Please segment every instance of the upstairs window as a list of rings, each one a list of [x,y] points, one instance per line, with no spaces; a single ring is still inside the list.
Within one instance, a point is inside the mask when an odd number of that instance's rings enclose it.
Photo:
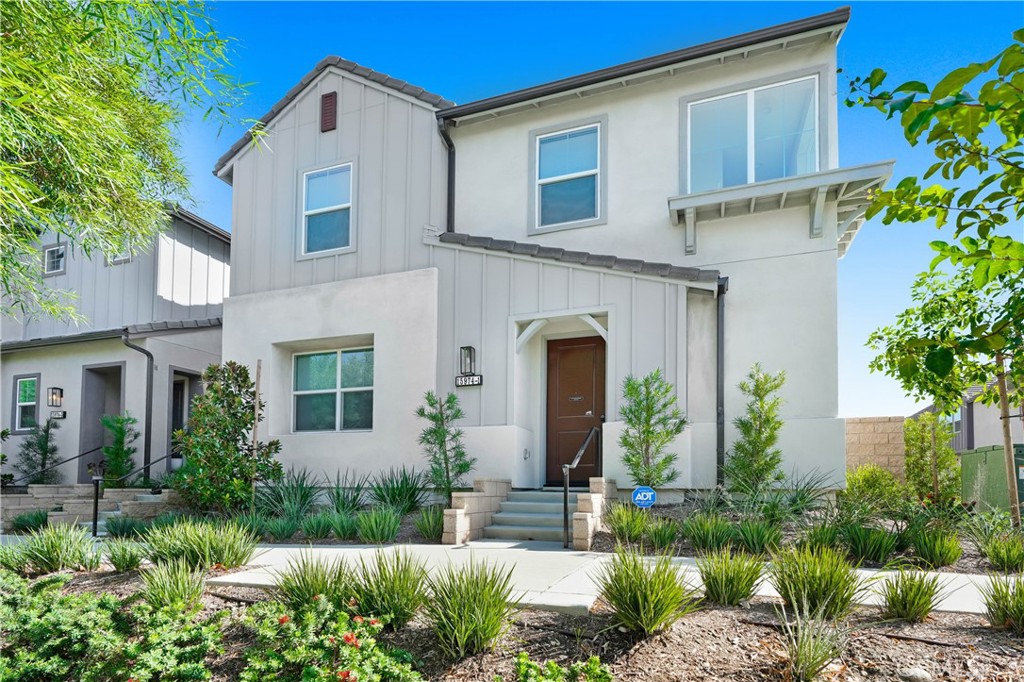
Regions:
[[[600,123],[558,132],[537,136],[537,148],[536,225],[540,228],[591,220],[599,218],[600,194]]]
[[[66,245],[61,244],[47,247],[43,251],[43,262],[44,276],[58,275],[64,273],[66,269]]]
[[[307,254],[351,248],[352,174],[352,164],[345,164],[304,174],[302,254]]]
[[[372,348],[362,348],[323,352],[298,354],[294,356],[294,424],[294,432],[369,430],[373,427],[373,388],[374,352]]]
[[[689,191],[693,193],[815,172],[818,168],[817,76],[792,81],[729,94],[688,104]]]
[[[38,377],[26,377],[15,379],[15,399],[14,432],[26,432],[37,425],[38,386],[39,381]]]

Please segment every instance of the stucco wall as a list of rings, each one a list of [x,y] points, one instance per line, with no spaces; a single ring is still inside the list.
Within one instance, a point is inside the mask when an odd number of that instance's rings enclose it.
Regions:
[[[1000,416],[1001,412],[998,405],[985,405],[976,401],[973,405],[974,447],[979,448],[994,445],[1002,446],[1003,442],[1002,422]],[[1020,418],[1010,418],[1011,442],[1016,443],[1024,443],[1024,427]],[[1010,414],[1019,414],[1019,410],[1011,407]]]
[[[905,474],[905,452],[903,426],[904,417],[866,417],[846,419],[846,428],[847,470],[852,471],[866,464],[874,464],[895,474],[898,478],[903,479]]]

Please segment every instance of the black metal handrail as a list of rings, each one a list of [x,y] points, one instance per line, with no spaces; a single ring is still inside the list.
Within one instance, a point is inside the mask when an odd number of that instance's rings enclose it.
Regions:
[[[100,484],[105,482],[114,483],[122,481],[136,474],[141,471],[150,469],[152,465],[164,460],[171,458],[175,453],[172,452],[158,459],[147,463],[120,477],[113,479],[107,479],[101,475],[94,475],[92,478],[94,489],[92,528],[92,536],[97,538],[98,532],[98,508],[100,489]]]
[[[25,475],[18,479],[14,479],[4,487],[10,487],[15,486],[18,482],[27,480],[60,466],[68,462],[74,461],[83,457],[94,453],[101,450],[103,446],[100,446],[91,450],[61,461],[39,470],[31,474]]]
[[[569,517],[568,504],[569,482],[569,472],[577,467],[583,455],[590,445],[596,435],[600,434],[600,429],[597,425],[591,428],[582,444],[578,450],[571,464],[562,464],[564,482],[563,495],[563,523],[564,539],[563,548],[569,548]],[[598,461],[600,458],[600,440],[598,443]]]

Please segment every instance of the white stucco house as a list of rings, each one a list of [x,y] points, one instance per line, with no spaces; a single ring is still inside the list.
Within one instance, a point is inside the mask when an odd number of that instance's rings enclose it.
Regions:
[[[422,462],[415,411],[427,390],[457,393],[466,412],[464,441],[477,462],[473,476],[508,479],[514,488],[537,488],[561,481],[561,465],[571,459],[593,426],[602,431],[574,475],[574,484],[598,475],[628,483],[618,449],[623,378],[661,368],[674,386],[690,424],[676,442],[680,489],[716,486],[744,401],[736,386],[754,362],[787,373],[782,440],[786,471],[818,471],[844,482],[844,421],[837,416],[837,268],[862,222],[868,191],[886,182],[893,162],[843,168],[838,151],[836,49],[850,12],[840,10],[461,105],[339,57],[324,58],[264,116],[266,145],[240,140],[216,163],[215,174],[233,187],[231,294],[224,302],[223,356],[252,366],[262,360],[266,417],[260,435],[282,441],[284,462],[329,474],[345,469],[362,473]]]
[[[17,459],[18,445],[35,424],[52,417],[61,422],[56,434],[59,460],[73,459],[59,468],[63,484],[88,483],[89,466],[103,461],[99,449],[111,441],[100,420],[103,416],[127,412],[138,420],[137,466],[153,462],[151,473],[155,477],[176,465],[169,455],[172,431],[186,425],[191,398],[201,390],[200,375],[209,364],[221,362],[221,308],[229,286],[230,234],[189,212],[177,207],[169,211],[169,226],[148,247],[109,261],[101,255],[87,256],[52,235],[41,236],[39,255],[45,286],[73,292],[80,321],[58,321],[47,317],[3,316],[0,331],[0,380],[3,388],[0,427],[10,429],[13,437],[3,445],[9,459],[4,472],[22,476],[10,469]]]

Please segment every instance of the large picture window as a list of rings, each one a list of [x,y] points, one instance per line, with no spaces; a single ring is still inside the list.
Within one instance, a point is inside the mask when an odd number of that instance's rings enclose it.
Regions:
[[[14,431],[19,432],[30,430],[37,425],[38,397],[38,385],[39,381],[37,377],[16,378],[15,385],[15,400]]]
[[[302,222],[302,253],[306,254],[350,248],[352,244],[351,235],[352,189],[352,164],[346,164],[305,173],[303,177],[304,186]]]
[[[374,353],[373,348],[361,348],[323,352],[295,354],[293,368],[294,419],[293,426],[295,432],[326,431],[368,430],[373,427],[373,387]]]
[[[818,170],[817,77],[812,76],[783,83],[761,87],[695,102],[688,105],[688,162],[689,192],[698,192],[810,173]]]
[[[541,228],[595,219],[599,217],[601,184],[600,171],[600,123],[537,136],[536,201],[536,225]]]

